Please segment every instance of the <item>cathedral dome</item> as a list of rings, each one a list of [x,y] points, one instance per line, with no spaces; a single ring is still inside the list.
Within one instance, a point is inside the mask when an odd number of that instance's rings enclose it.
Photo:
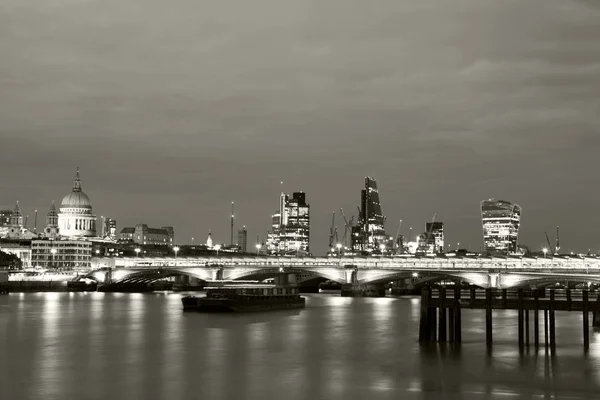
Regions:
[[[74,179],[72,192],[66,195],[63,199],[61,203],[61,210],[74,209],[86,209],[91,211],[92,207],[91,202],[88,196],[82,190],[81,184],[81,180],[79,174],[79,169],[77,169],[77,173]]]
[[[89,198],[85,193],[81,191],[77,192],[74,191],[66,195],[63,199],[61,203],[61,208],[84,208],[91,209],[92,207],[91,202]]]

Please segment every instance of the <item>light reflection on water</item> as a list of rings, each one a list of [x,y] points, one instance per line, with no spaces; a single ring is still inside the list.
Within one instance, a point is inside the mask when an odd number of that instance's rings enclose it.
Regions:
[[[589,354],[582,353],[581,313],[557,313],[557,357],[549,357],[543,346],[536,352],[533,346],[520,355],[516,343],[516,313],[511,311],[494,312],[494,348],[489,357],[485,348],[484,313],[476,310],[463,310],[463,344],[458,348],[448,345],[418,346],[419,302],[413,298],[343,298],[330,294],[307,295],[307,306],[304,310],[241,315],[182,313],[179,294],[44,293],[40,294],[14,294],[0,297],[0,321],[3,335],[0,341],[0,381],[3,399],[154,399],[223,398],[255,399],[276,398],[297,399],[329,399],[400,398],[404,399],[475,398],[595,398],[600,391],[600,342],[597,331],[592,333]]]

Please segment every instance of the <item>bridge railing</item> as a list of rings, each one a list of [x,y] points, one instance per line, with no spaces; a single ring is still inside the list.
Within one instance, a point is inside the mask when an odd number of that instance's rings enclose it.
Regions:
[[[522,270],[566,270],[582,270],[600,272],[600,259],[596,258],[488,258],[482,258],[410,257],[290,257],[182,257],[177,258],[169,257],[160,258],[138,257],[129,258],[114,258],[109,261],[117,268],[188,268],[192,267],[211,268],[275,267],[299,267],[307,269],[314,267],[346,268],[350,266],[361,269],[368,269],[372,268],[397,270],[408,269],[449,269],[488,270],[492,269],[517,271]],[[100,258],[96,260],[97,265],[107,264],[105,260]]]

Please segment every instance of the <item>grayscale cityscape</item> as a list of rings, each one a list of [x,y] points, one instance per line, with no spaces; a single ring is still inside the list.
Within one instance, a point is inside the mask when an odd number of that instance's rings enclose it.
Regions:
[[[3,399],[318,399],[594,399],[600,397],[600,239],[596,227],[600,179],[594,168],[600,148],[600,2],[544,0],[526,2],[413,0],[402,1],[210,2],[54,1],[6,0],[0,7],[0,263],[0,391]]]

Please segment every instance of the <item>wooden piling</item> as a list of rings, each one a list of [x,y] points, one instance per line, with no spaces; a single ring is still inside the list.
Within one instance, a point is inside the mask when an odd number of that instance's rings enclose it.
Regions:
[[[492,344],[492,339],[493,341],[492,334],[493,334],[492,329],[492,293],[490,288],[487,288],[486,291],[486,344],[489,348]]]
[[[568,311],[571,311],[572,309],[572,302],[571,289],[568,289],[567,287],[566,291],[567,305]]]
[[[550,344],[551,354],[554,355],[556,351],[556,346],[555,323],[555,295],[554,288],[550,290],[549,320],[550,324],[549,328],[550,332]]]
[[[524,329],[523,302],[523,290],[518,288],[517,292],[518,298],[517,297],[518,320],[518,344],[520,349],[522,349],[524,345]]]
[[[548,329],[548,310],[544,310],[544,333],[545,341],[544,341],[546,350],[549,346]]]
[[[454,337],[454,343],[462,343],[461,320],[461,310],[460,306],[461,292],[461,288],[459,283],[454,289],[455,290],[454,297],[454,328],[455,332]]]
[[[429,309],[429,305],[431,298],[431,289],[428,287],[424,287],[421,292],[421,308],[419,336],[419,342],[428,342],[430,338],[429,329],[429,314],[428,316]]]
[[[446,329],[447,325],[446,318],[446,309],[444,306],[446,295],[446,288],[442,287],[439,291],[439,331],[438,340],[441,342],[447,342],[447,333]]]
[[[470,290],[470,308],[473,308],[474,302],[475,304],[476,296],[476,291],[475,287],[471,287]]]
[[[530,345],[529,323],[529,309],[526,309],[524,310],[525,314],[525,345],[528,346]]]
[[[594,328],[596,328],[600,327],[600,311],[593,311],[593,315],[592,324]],[[600,293],[599,293],[596,300],[596,310],[600,310]]]
[[[430,337],[429,341],[432,342],[436,342],[437,340],[437,313],[435,308],[430,307],[428,312],[429,318],[429,329]]]
[[[534,292],[534,344],[536,348],[536,350],[539,346],[539,294],[538,289],[535,289]]]
[[[588,293],[587,289],[582,292],[583,306],[583,332],[584,348],[585,352],[589,350],[589,310]]]
[[[449,336],[448,340],[450,343],[454,343],[455,339],[455,321],[454,308],[448,308],[448,330]]]
[[[502,289],[502,308],[506,308],[507,306],[507,289]]]

